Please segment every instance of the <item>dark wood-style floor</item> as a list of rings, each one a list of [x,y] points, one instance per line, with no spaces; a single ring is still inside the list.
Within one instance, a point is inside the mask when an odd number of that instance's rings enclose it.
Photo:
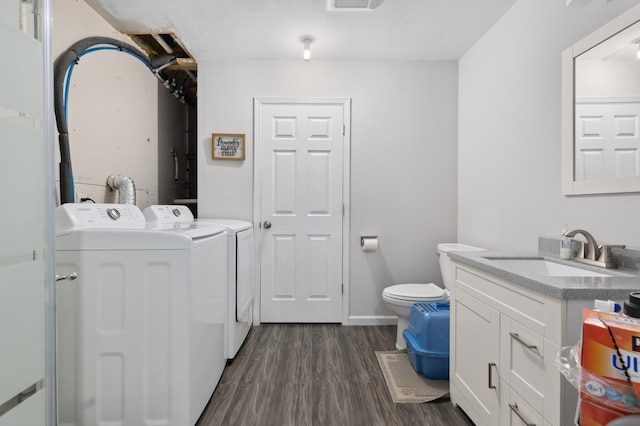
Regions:
[[[241,425],[289,426],[322,425],[378,426],[407,425],[472,425],[462,411],[454,407],[448,399],[420,404],[397,404],[392,401],[374,351],[395,350],[395,326],[344,326],[332,324],[263,324],[252,329],[245,343],[233,361],[228,363],[221,379],[208,405],[196,426]]]

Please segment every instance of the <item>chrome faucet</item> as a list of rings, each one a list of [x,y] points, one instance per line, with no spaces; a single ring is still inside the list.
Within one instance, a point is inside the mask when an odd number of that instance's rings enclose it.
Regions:
[[[581,245],[580,250],[578,254],[575,259],[577,261],[581,261],[577,259],[585,259],[595,261],[599,255],[599,249],[595,240],[593,236],[588,232],[584,230],[576,229],[578,230],[569,231],[563,234],[564,236],[572,238],[579,234],[583,235],[586,239],[586,243],[581,241],[580,240]],[[584,255],[586,250],[586,256]]]
[[[580,244],[580,250],[574,259],[575,261],[591,265],[607,268],[616,268],[617,266],[611,256],[611,248],[625,248],[625,245],[598,245],[592,235],[584,230],[578,229],[562,234],[567,237],[572,238],[579,234],[583,235],[587,241],[578,241]]]

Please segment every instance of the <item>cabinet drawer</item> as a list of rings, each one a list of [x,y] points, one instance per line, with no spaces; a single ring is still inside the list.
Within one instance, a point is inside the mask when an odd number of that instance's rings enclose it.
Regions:
[[[543,416],[530,405],[527,402],[524,398],[519,395],[512,389],[505,385],[503,395],[504,399],[501,403],[500,412],[500,425],[519,426],[529,425],[534,426],[542,426],[548,423],[544,422]]]
[[[455,284],[456,288],[460,288],[498,310],[519,321],[539,334],[544,336],[545,316],[545,298],[541,294],[520,286],[516,286],[498,278],[469,267],[462,267],[456,264],[454,270],[456,279]]]
[[[501,378],[507,382],[510,388],[524,399],[535,410],[553,422],[559,421],[560,417],[559,404],[561,384],[561,375],[553,363],[556,354],[558,350],[558,346],[502,313],[500,321],[500,372]]]
[[[518,323],[505,315],[501,315],[500,324],[501,346],[500,365],[501,377],[531,405],[538,411],[543,411],[545,373],[545,353],[544,348],[545,342],[543,337]]]

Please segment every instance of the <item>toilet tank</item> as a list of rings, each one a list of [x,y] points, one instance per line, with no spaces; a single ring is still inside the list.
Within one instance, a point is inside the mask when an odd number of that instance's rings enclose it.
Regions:
[[[485,249],[458,243],[439,243],[437,246],[437,255],[439,259],[440,268],[445,288],[449,288],[453,277],[452,265],[451,260],[448,255],[449,252],[456,251],[481,251]]]

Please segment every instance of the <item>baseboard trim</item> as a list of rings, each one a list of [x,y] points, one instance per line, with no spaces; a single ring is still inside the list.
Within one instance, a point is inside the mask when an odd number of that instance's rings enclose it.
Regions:
[[[349,316],[349,322],[345,325],[362,326],[369,326],[392,325],[397,325],[397,316]]]

